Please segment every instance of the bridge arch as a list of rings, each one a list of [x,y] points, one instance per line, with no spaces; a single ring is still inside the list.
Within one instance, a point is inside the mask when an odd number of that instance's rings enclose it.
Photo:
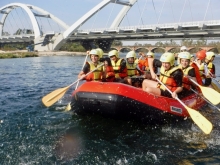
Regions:
[[[6,19],[8,15],[14,8],[19,7],[20,7],[25,10],[29,17],[31,21],[33,28],[35,36],[35,38],[40,37],[38,36],[42,35],[37,21],[35,15],[32,11],[31,9],[33,9],[45,15],[53,20],[65,29],[67,29],[69,26],[59,19],[53,15],[48,12],[47,12],[44,10],[35,6],[26,4],[18,3],[12,3],[7,5],[6,5],[1,8],[0,7],[0,12],[4,13],[3,14],[1,21],[0,28],[0,36],[2,35],[3,29],[4,24]],[[7,11],[4,11],[5,10]]]

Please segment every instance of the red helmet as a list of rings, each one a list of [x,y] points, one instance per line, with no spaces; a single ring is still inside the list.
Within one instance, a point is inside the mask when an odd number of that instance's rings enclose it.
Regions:
[[[196,54],[196,57],[201,60],[205,59],[206,55],[206,51],[204,50],[200,50],[202,51],[198,51]]]

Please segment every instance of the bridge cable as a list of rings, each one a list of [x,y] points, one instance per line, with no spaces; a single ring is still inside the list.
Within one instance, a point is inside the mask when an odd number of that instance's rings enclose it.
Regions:
[[[193,17],[192,13],[190,0],[188,0],[190,8],[190,11],[192,20],[193,22]]]
[[[142,12],[140,13],[140,9],[138,1],[137,2],[138,10],[140,14],[140,19],[139,20],[138,24],[139,26],[141,21],[143,26],[144,25],[142,17],[145,9],[146,8],[147,0],[145,2],[145,4]]]
[[[33,27],[32,26],[29,19],[27,19],[27,13],[24,13],[24,12],[23,8],[22,11],[25,17],[26,21],[27,23],[28,21],[28,24],[29,28],[33,30]],[[33,32],[34,32],[35,31],[33,31]]]
[[[50,23],[49,18],[47,18],[47,20],[50,26],[51,30],[52,31],[53,31],[52,27]]]
[[[152,2],[154,9],[157,19],[158,21],[158,18],[157,13],[155,8],[154,1],[152,0]]]
[[[114,8],[116,4],[116,1],[118,0],[115,0],[115,2],[113,6],[109,16],[106,24],[105,28],[107,28],[108,23],[111,16]]]
[[[164,0],[163,6],[162,7],[162,11],[161,9],[160,14],[158,18],[157,23],[158,25],[161,15],[161,14],[163,10],[165,3],[166,0]]]
[[[17,14],[22,25],[25,30],[25,27],[18,13],[16,9],[18,8],[15,8],[15,10]]]
[[[91,29],[93,29],[93,27],[99,14],[100,9],[96,12],[95,16],[94,21],[93,21]]]
[[[186,2],[186,0],[185,0],[183,8],[180,16],[179,21],[179,23],[182,17],[183,12],[185,8]]]
[[[39,21],[38,21],[39,19],[41,23],[41,27],[38,28],[40,28],[40,32],[42,36],[43,34],[43,23],[41,19],[41,17],[35,17],[38,23],[39,26]]]
[[[210,4],[210,0],[209,0],[206,10],[205,15],[203,21],[205,21],[206,15]]]
[[[176,22],[175,19],[173,9],[172,5],[171,0],[169,0],[172,12],[173,17],[173,21]]]
[[[13,15],[13,12],[11,12],[11,14],[17,27],[19,27],[17,23],[17,21],[15,21],[15,19]]]
[[[10,20],[11,19],[7,19],[10,25],[11,25],[11,30],[13,30],[9,33],[12,33],[11,35],[13,35],[13,33],[14,30],[15,32],[14,27],[11,22]],[[8,16],[6,17],[8,18]],[[8,15],[9,15],[9,14],[8,13]]]
[[[213,19],[213,15],[212,4],[210,0],[210,5],[212,17],[212,21]]]

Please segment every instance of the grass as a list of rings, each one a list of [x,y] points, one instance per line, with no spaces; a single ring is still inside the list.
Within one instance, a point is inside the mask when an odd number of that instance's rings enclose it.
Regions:
[[[0,59],[11,58],[19,58],[34,57],[38,57],[38,55],[34,52],[21,52],[23,53],[17,52],[19,53],[0,53]]]

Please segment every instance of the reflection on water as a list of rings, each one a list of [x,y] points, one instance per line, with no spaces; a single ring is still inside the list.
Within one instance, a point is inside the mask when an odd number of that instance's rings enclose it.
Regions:
[[[64,111],[66,106],[70,100],[70,96],[74,87],[71,88],[59,102],[48,108],[44,107],[41,102],[43,96],[56,89],[67,86],[75,81],[84,61],[84,56],[55,56],[51,57],[44,57],[20,59],[6,59],[0,60],[0,71],[1,75],[0,96],[0,164],[101,164],[114,164],[118,165],[131,164],[209,164],[219,164],[220,142],[220,119],[219,111],[215,108],[211,106],[204,107],[201,112],[205,117],[213,123],[214,128],[210,135],[203,134],[199,128],[189,118],[183,122],[176,122],[165,125],[155,124],[147,125],[135,122],[115,120],[96,116],[80,116],[73,113]],[[220,79],[219,67],[220,57],[217,57],[215,61],[217,69],[217,79]]]

